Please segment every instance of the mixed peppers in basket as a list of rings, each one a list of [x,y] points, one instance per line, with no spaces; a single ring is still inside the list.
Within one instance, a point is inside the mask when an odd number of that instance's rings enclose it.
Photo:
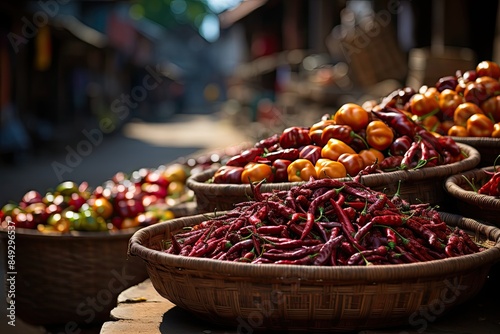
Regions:
[[[451,229],[440,217],[438,211],[428,204],[409,204],[397,194],[391,197],[384,193],[370,189],[359,182],[360,176],[376,166],[370,166],[350,182],[327,178],[309,181],[286,190],[263,194],[260,190],[261,182],[252,185],[254,199],[235,205],[234,209],[213,217],[185,230],[170,234],[170,240],[165,241],[164,252],[183,256],[209,258],[224,261],[231,261],[261,264],[291,264],[332,266],[355,265],[381,265],[420,262],[459,256],[479,252],[483,249],[480,244],[476,244],[466,232],[456,227]]]
[[[458,69],[455,73],[440,78],[434,86],[423,85],[416,91],[410,87],[395,90],[383,99],[381,103],[374,101],[366,101],[367,105],[396,107],[408,113],[414,121],[430,131],[445,135],[457,137],[483,137],[500,138],[500,67],[498,63],[492,61],[484,60],[477,64],[475,68],[464,71]]]
[[[311,177],[315,179],[332,178],[340,178],[357,175],[363,169],[377,162],[378,171],[408,170],[453,163],[466,158],[457,143],[450,137],[431,132],[413,120],[404,111],[393,106],[382,106],[368,110],[354,103],[346,103],[338,109],[334,115],[324,115],[320,121],[309,127],[294,126],[286,128],[279,134],[275,134],[258,142],[251,148],[246,149],[239,154],[232,157],[216,171],[211,181],[218,184],[223,183],[236,184],[258,182],[264,179],[268,182],[295,182],[308,181]]]

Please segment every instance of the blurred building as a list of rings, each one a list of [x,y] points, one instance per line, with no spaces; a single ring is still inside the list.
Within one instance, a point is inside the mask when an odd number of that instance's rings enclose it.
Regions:
[[[228,85],[245,80],[257,94],[250,98],[255,107],[264,98],[276,103],[276,94],[281,94],[292,79],[320,82],[322,86],[319,102],[334,105],[343,99],[361,98],[375,86],[387,79],[395,79],[395,84],[404,85],[410,75],[424,83],[426,71],[438,75],[443,66],[421,66],[442,58],[453,67],[452,57],[463,58],[462,53],[438,53],[450,47],[471,50],[465,64],[473,64],[479,59],[493,58],[498,1],[476,2],[469,0],[402,1],[388,0],[357,1],[305,0],[167,0],[163,1],[145,0],[113,1],[44,0],[40,1],[7,0],[0,3],[0,161],[16,161],[22,151],[41,152],[62,147],[83,137],[85,128],[96,128],[107,134],[117,130],[134,116],[149,121],[165,121],[174,113],[212,113],[228,98]],[[292,60],[287,58],[292,50],[301,50],[300,57]],[[432,53],[413,52],[432,47]],[[307,90],[299,89],[314,100],[315,96]]]

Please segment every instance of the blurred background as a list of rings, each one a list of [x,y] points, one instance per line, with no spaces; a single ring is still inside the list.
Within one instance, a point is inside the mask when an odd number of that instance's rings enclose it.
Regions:
[[[252,140],[261,138],[289,124],[311,124],[325,113],[332,113],[344,102],[362,102],[383,97],[395,89],[407,85],[417,89],[422,85],[433,85],[441,76],[452,75],[458,69],[466,70],[474,68],[478,61],[489,59],[497,61],[498,1],[444,0],[383,0],[361,1],[333,0],[155,0],[111,1],[45,0],[37,1],[5,0],[0,3],[0,161],[1,174],[0,191],[7,197],[12,198],[7,182],[16,171],[49,157],[48,165],[57,154],[64,156],[82,140],[97,141],[123,133],[123,129],[131,124],[162,124],[175,122],[180,115],[217,115]],[[127,151],[133,158],[140,151],[156,155],[164,162],[203,147],[193,144],[189,150],[172,152],[132,150],[133,144]],[[142,161],[153,164],[157,161]]]

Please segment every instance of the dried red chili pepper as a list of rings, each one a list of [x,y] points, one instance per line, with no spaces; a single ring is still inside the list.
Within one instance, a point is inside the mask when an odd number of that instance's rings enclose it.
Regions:
[[[416,133],[423,128],[416,123],[410,118],[402,111],[400,109],[388,106],[386,106],[379,110],[372,110],[372,112],[375,116],[383,121],[397,132],[400,137],[406,135],[413,139]]]
[[[456,156],[460,154],[461,154],[461,150],[456,141],[452,138],[448,136],[441,136],[437,138],[437,139],[439,143],[444,150],[449,151],[452,156]]]
[[[393,227],[402,226],[405,222],[407,218],[402,215],[394,214],[388,214],[390,215],[386,215],[374,216],[372,219],[373,224],[380,225],[389,226]]]
[[[259,147],[254,147],[245,150],[241,153],[232,157],[226,162],[226,166],[231,166],[244,167],[247,163],[255,161],[256,158],[264,154],[264,149]]]
[[[397,137],[392,143],[389,148],[389,152],[390,152],[392,156],[402,156],[406,153],[405,152],[409,150],[413,141],[413,139],[406,135],[402,135],[404,136]]]
[[[354,238],[355,233],[356,235],[356,230],[355,230],[353,225],[349,218],[345,213],[343,209],[338,204],[335,200],[331,199],[330,198],[330,203],[331,203],[339,220],[339,221],[342,225],[342,228],[347,239],[353,244],[360,250],[364,250],[364,246],[363,248]]]
[[[274,264],[279,264],[298,265],[306,265],[311,264],[315,256],[307,255],[303,257],[304,258],[293,260],[279,260],[274,262]]]
[[[268,206],[264,205],[262,205],[261,208],[258,209],[256,213],[255,213],[248,218],[248,222],[254,225],[260,224],[267,216],[268,212]]]
[[[238,242],[229,248],[225,254],[226,257],[231,255],[232,254],[241,252],[243,250],[247,250],[252,248],[254,244],[252,239],[251,238],[249,239],[245,239]]]
[[[265,225],[258,227],[256,230],[257,233],[261,235],[278,235],[282,234],[283,230],[287,229],[286,228],[286,225],[280,225],[276,226],[272,225]]]
[[[401,159],[400,168],[403,169],[410,169],[416,166],[420,151],[420,144],[418,141],[414,141],[411,146],[409,150],[405,153],[402,160]]]
[[[271,147],[277,144],[279,144],[279,134],[273,134],[273,135],[267,138],[261,140],[254,145],[255,146],[253,147],[266,149]]]
[[[373,220],[371,221],[369,221],[364,225],[359,228],[354,237],[356,241],[361,241],[362,238],[370,231],[374,224]]]
[[[391,171],[395,170],[399,168],[404,157],[402,156],[388,156],[390,157],[385,157],[378,165],[381,170],[384,171]]]
[[[271,162],[273,162],[276,160],[281,159],[293,161],[299,158],[299,153],[300,153],[299,149],[295,148],[287,148],[264,154],[263,153],[263,157],[267,160]]]
[[[350,256],[348,260],[348,264],[351,265],[359,263],[360,259],[362,261],[364,257],[367,257],[373,255],[379,255],[384,256],[387,254],[388,250],[386,246],[380,246],[374,249],[369,249],[361,251],[358,252]]]
[[[300,248],[291,251],[277,252],[265,251],[261,256],[275,261],[282,260],[292,260],[302,258],[307,255],[310,255],[318,252],[324,244],[317,244],[319,245],[308,246],[304,246]]]
[[[171,246],[169,250],[169,253],[175,254],[179,254],[181,252],[182,248],[182,247],[179,243],[176,238],[172,233],[171,235]]]
[[[414,218],[410,217],[406,222],[406,226],[409,228],[418,235],[424,237],[428,241],[429,245],[438,250],[442,250],[445,246],[440,242],[435,233],[421,224],[417,222]]]
[[[331,238],[322,246],[317,257],[314,260],[314,265],[324,265],[331,261],[331,257],[332,255],[333,249],[339,246],[345,239],[343,235],[339,235],[332,238]]]

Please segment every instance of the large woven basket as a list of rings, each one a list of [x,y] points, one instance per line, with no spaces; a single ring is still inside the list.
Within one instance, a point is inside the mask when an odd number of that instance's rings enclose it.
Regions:
[[[482,158],[476,149],[468,145],[459,143],[460,148],[464,151],[467,156],[464,160],[450,164],[405,171],[397,171],[367,175],[362,177],[361,182],[366,185],[376,190],[383,191],[391,195],[397,191],[399,181],[401,181],[401,187],[400,191],[401,197],[412,203],[421,202],[439,205],[446,209],[448,196],[444,188],[444,182],[449,176],[475,168]],[[248,200],[252,195],[251,185],[245,184],[221,184],[207,183],[215,173],[216,169],[210,169],[194,175],[187,179],[186,185],[194,192],[199,213],[208,212],[230,210],[234,208],[234,204]],[[269,192],[276,190],[286,190],[301,183],[286,182],[286,183],[263,183],[260,191]]]
[[[500,138],[484,137],[451,137],[458,143],[462,143],[470,146],[475,148],[480,154],[481,158],[480,162],[477,167],[485,167],[492,166],[495,160],[500,154]]]
[[[422,310],[435,310],[439,304],[439,311],[433,316],[442,316],[449,310],[475,296],[483,287],[492,265],[500,260],[500,229],[457,215],[443,213],[441,218],[451,226],[458,226],[489,245],[487,249],[479,253],[458,257],[419,263],[378,266],[351,266],[335,267],[266,264],[262,265],[179,256],[161,251],[161,243],[169,239],[170,232],[205,221],[211,214],[199,215],[172,220],[145,228],[135,233],[130,240],[129,253],[144,260],[153,285],[160,295],[180,307],[204,319],[220,325],[236,328],[243,326],[248,333],[258,330],[304,330],[316,332],[337,332],[405,325],[411,325],[411,319],[419,315]],[[460,287],[460,293],[453,292],[453,287]]]
[[[125,230],[116,232],[73,232],[67,235],[42,233],[35,230],[17,228],[15,232],[15,248],[8,248],[15,251],[15,268],[6,267],[7,277],[15,276],[15,315],[27,323],[35,325],[45,325],[74,323],[83,325],[108,321],[110,312],[116,305],[116,301],[120,292],[142,281],[148,277],[144,263],[138,259],[127,255],[127,243],[136,229]],[[7,231],[1,230],[0,235],[3,250],[7,250],[9,236]],[[10,275],[10,271],[17,274]],[[4,253],[3,258],[7,258]]]
[[[67,234],[51,233],[42,233],[36,230],[17,228],[15,232],[15,294],[16,316],[33,325],[45,325],[74,323],[83,325],[99,323],[109,320],[110,312],[116,305],[118,295],[124,290],[143,281],[148,275],[144,263],[137,258],[128,256],[127,251],[129,239],[138,228],[105,232],[81,232],[73,231]],[[196,212],[195,202],[188,202],[169,207],[176,217],[190,216]],[[0,242],[3,251],[8,249],[9,234],[7,230],[0,228]],[[6,267],[7,273],[14,271]],[[8,258],[4,253],[3,258]]]
[[[455,202],[455,206],[461,215],[489,223],[500,227],[500,198],[487,195],[479,194],[473,191],[467,180],[474,183],[478,188],[490,178],[485,171],[493,172],[493,166],[472,170],[451,176],[445,181],[445,185],[447,192],[451,195]]]

